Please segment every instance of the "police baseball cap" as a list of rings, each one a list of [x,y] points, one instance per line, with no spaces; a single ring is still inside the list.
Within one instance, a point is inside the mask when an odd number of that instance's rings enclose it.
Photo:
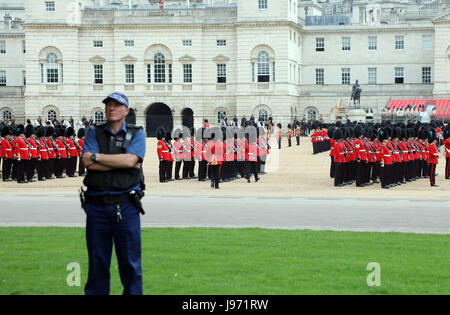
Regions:
[[[116,101],[121,104],[126,106],[127,108],[129,107],[129,103],[127,98],[124,94],[116,92],[113,93],[109,95],[108,96],[108,97],[103,100],[103,104],[104,102],[106,105],[107,100],[111,99]]]

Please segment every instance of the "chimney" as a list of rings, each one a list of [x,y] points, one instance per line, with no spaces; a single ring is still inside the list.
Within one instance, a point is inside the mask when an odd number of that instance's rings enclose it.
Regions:
[[[9,13],[6,13],[4,17],[5,28],[6,30],[10,29],[10,24],[12,19]]]

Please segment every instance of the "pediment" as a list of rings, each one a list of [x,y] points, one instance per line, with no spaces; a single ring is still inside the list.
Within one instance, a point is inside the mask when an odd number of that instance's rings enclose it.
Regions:
[[[188,55],[185,55],[183,56],[178,59],[181,63],[191,63],[195,62],[196,59]]]
[[[124,63],[135,63],[137,60],[138,59],[130,55],[128,55],[126,56],[121,58],[120,61]]]
[[[225,63],[229,61],[230,59],[230,58],[223,55],[219,55],[215,57],[212,60],[217,63]]]
[[[105,62],[105,58],[102,57],[98,55],[95,56],[89,59],[89,62],[99,64],[103,64]]]

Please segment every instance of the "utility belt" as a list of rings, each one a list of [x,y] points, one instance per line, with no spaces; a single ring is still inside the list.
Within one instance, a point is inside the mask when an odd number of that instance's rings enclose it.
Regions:
[[[125,201],[129,201],[137,208],[139,212],[143,215],[145,214],[142,204],[141,200],[145,195],[144,191],[136,191],[134,190],[127,193],[113,195],[91,196],[87,195],[83,188],[80,188],[80,199],[83,210],[86,204],[101,205],[118,205]]]

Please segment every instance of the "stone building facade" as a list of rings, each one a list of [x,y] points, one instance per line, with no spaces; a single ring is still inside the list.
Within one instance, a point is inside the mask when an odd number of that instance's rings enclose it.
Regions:
[[[20,120],[25,118],[73,116],[76,121],[83,115],[99,120],[103,118],[102,99],[112,91],[125,92],[135,110],[138,124],[145,126],[150,136],[160,124],[171,127],[183,124],[199,126],[204,118],[215,124],[225,112],[229,118],[253,117],[264,120],[271,117],[285,126],[295,118],[333,120],[333,109],[339,102],[349,106],[352,85],[357,79],[362,87],[361,107],[374,113],[375,120],[380,119],[380,112],[391,98],[450,98],[450,14],[442,3],[429,7],[393,1],[386,2],[346,1],[341,8],[328,2],[288,0],[251,0],[165,1],[163,9],[156,1],[127,0],[24,0],[22,10],[12,10],[11,4],[0,6],[0,12],[18,17],[14,27],[5,21],[0,40],[6,42],[7,54],[0,54],[0,84],[2,70],[7,72],[6,86],[0,86],[0,113],[10,112]]]

